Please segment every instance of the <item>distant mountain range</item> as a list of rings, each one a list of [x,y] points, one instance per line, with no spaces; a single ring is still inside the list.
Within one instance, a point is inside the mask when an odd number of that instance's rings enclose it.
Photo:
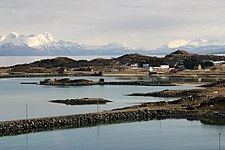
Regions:
[[[184,50],[190,53],[197,54],[225,54],[225,41],[219,40],[205,40],[197,39],[195,40],[182,40],[172,41],[167,44],[152,51],[152,54],[163,54],[163,55],[171,53],[176,50]]]
[[[149,51],[138,49],[131,48],[117,43],[111,43],[107,45],[100,46],[96,46],[82,45],[75,43],[71,42],[63,41],[62,40],[58,41],[49,33],[45,32],[38,35],[37,36],[33,35],[26,36],[24,35],[18,35],[17,33],[13,32],[6,36],[0,36],[0,55],[3,56],[38,56],[42,55],[51,56],[62,56],[83,55],[120,55],[130,53],[136,53],[147,54],[150,52]]]
[[[173,41],[161,47],[152,50],[131,48],[122,44],[116,43],[111,43],[107,45],[100,46],[96,46],[82,45],[77,43],[65,41],[60,40],[60,41],[56,40],[51,34],[46,32],[36,35],[30,35],[26,36],[24,35],[20,35],[14,32],[13,32],[6,36],[0,36],[0,56],[57,56],[61,56],[84,55],[122,55],[132,53],[138,53],[148,55],[163,55],[168,54],[178,49],[186,50],[191,53],[202,54],[225,54],[225,41],[211,40],[192,40],[194,41],[187,40],[183,40]]]

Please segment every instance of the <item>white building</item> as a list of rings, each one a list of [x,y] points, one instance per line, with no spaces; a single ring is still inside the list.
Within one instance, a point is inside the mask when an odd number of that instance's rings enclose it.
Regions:
[[[160,65],[160,68],[163,69],[169,69],[170,68],[169,65]]]

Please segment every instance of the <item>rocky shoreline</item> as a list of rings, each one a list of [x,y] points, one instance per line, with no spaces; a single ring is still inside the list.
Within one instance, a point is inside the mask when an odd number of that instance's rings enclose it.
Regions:
[[[98,113],[94,113],[74,115],[61,116],[41,118],[21,120],[9,121],[4,121],[0,122],[0,136],[18,135],[21,134],[37,132],[46,131],[56,130],[60,129],[73,128],[86,127],[107,124],[112,124],[130,122],[139,121],[143,121],[155,119],[180,119],[201,120],[205,120],[205,122],[220,121],[225,119],[225,113],[201,113],[196,111],[166,110],[151,110],[145,109],[143,110],[115,111],[111,111]]]

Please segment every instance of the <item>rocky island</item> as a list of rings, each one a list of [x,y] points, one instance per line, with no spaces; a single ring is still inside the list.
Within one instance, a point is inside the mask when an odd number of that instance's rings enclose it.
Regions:
[[[95,104],[100,105],[105,104],[109,102],[113,102],[102,98],[81,98],[79,99],[74,99],[58,100],[52,100],[48,102],[56,103],[60,103],[68,105],[88,105]]]
[[[59,86],[79,86],[96,85],[130,85],[147,86],[176,86],[176,84],[170,82],[160,81],[155,82],[149,81],[121,81],[123,82],[115,81],[117,82],[113,81],[107,82],[102,78],[99,79],[99,81],[96,81],[84,79],[73,79],[75,80],[68,78],[64,78],[60,79],[53,79],[55,80],[47,79],[43,80],[45,81],[40,81],[40,85],[44,85]]]
[[[61,79],[53,79],[55,80],[47,79],[43,80],[45,81],[40,81],[40,85],[55,85],[70,86],[74,86],[89,85],[94,85],[97,83],[92,80],[82,79],[76,79],[72,80],[69,78],[63,78]]]

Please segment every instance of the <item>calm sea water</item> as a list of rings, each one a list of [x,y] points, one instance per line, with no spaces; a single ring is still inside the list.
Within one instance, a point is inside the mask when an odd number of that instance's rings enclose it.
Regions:
[[[149,92],[162,90],[167,89],[186,89],[195,88],[192,86],[182,86],[170,87],[152,86],[154,87],[146,86],[117,86],[113,85],[99,86],[100,85],[92,86],[66,87],[58,86],[31,85],[19,84],[22,82],[38,82],[45,78],[15,78],[11,79],[0,79],[0,120],[7,120],[20,119],[25,118],[26,103],[28,107],[28,116],[31,118],[35,117],[39,117],[61,115],[78,113],[95,112],[97,111],[97,107],[94,105],[78,106],[71,106],[60,104],[58,104],[47,102],[51,100],[62,99],[67,99],[89,97],[98,97],[108,99],[114,102],[104,105],[100,105],[100,110],[110,110],[116,108],[135,105],[143,102],[156,101],[167,100],[171,100],[175,98],[167,98],[145,97],[129,97],[124,95],[127,94],[137,92]],[[120,80],[120,78],[104,77],[105,81],[116,81]],[[99,80],[99,77],[72,77],[75,79],[84,78],[94,80]],[[121,81],[125,79],[122,77]]]

